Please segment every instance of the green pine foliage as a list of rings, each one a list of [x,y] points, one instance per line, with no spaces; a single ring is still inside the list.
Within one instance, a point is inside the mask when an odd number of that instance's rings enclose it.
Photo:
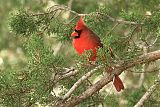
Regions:
[[[36,31],[36,27],[34,19],[31,17],[30,17],[28,13],[25,13],[27,12],[23,10],[21,11],[20,9],[19,13],[16,13],[11,15],[12,17],[11,16],[10,21],[9,25],[10,24],[9,26],[11,27],[11,31],[14,31],[16,35],[29,35]]]

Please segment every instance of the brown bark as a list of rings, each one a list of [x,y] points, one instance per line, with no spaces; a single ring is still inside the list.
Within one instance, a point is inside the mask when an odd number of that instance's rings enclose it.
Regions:
[[[140,58],[135,59],[125,62],[119,66],[114,69],[112,74],[108,75],[109,74],[104,75],[101,79],[90,87],[80,95],[69,99],[70,100],[64,101],[62,101],[57,104],[56,107],[73,107],[78,104],[85,100],[86,99],[91,96],[102,88],[107,84],[112,81],[112,80],[115,74],[116,75],[120,75],[123,71],[127,69],[136,66],[134,65],[138,65],[141,64],[146,63],[160,59],[160,50],[152,52],[151,52],[145,55],[138,57]]]

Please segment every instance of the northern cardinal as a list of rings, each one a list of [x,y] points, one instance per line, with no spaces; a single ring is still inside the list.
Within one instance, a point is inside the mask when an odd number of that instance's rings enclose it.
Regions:
[[[73,46],[80,56],[81,55],[83,54],[85,50],[92,50],[92,53],[89,59],[91,61],[95,61],[96,57],[97,49],[101,47],[102,49],[103,45],[104,44],[102,44],[100,39],[91,29],[87,27],[83,20],[82,15],[77,23],[73,33],[72,32],[71,36],[74,37],[73,42],[72,41]],[[118,92],[122,90],[123,88],[124,90],[124,86],[121,80],[118,76],[117,74],[114,79],[113,83],[115,87]]]

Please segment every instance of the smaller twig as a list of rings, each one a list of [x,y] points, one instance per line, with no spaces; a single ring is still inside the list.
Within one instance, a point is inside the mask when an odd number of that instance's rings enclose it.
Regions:
[[[121,23],[119,24],[124,24],[137,25],[143,25],[143,23],[139,23],[130,21],[126,21],[121,19],[116,19],[112,17],[107,14],[102,13],[98,12],[96,13],[104,16],[105,16],[110,20],[114,22]]]
[[[129,70],[130,72],[135,73],[153,73],[160,70],[160,68],[154,70],[143,72],[145,71],[141,71],[135,72],[131,70]]]
[[[112,28],[106,35],[107,37],[119,24],[120,23],[116,23]]]
[[[54,79],[55,77],[55,81],[58,81],[66,78],[74,75],[78,73],[78,70],[77,70],[73,68],[65,68],[66,72],[65,70],[66,73],[62,75],[55,75]]]
[[[143,25],[143,23],[139,23],[130,21],[126,21],[121,19],[116,19],[112,17],[107,14],[99,12],[93,12],[86,14],[82,14],[78,13],[75,11],[71,10],[71,8],[66,6],[60,5],[55,5],[51,7],[47,10],[50,12],[41,13],[31,14],[33,16],[47,15],[55,12],[59,10],[64,11],[68,11],[73,14],[77,16],[89,16],[93,14],[94,13],[98,15],[102,15],[106,17],[108,17],[106,18],[113,22],[116,22],[122,24],[137,25]]]
[[[138,26],[136,26],[131,33],[131,35],[126,38],[128,38],[126,42],[127,43],[128,42],[129,43],[131,39],[133,42],[134,44],[134,41],[132,39],[133,36]],[[129,32],[129,34],[130,34],[130,33]]]
[[[76,70],[74,66],[69,67],[71,68],[61,68],[65,71],[64,72],[60,72],[54,75],[54,77],[53,77],[56,82],[63,79],[68,78],[68,77],[76,75],[78,72],[77,68]],[[81,67],[81,62],[77,63],[76,64],[77,67]]]
[[[71,19],[70,20],[70,21],[63,24],[68,25],[73,21],[74,21],[75,18],[77,18],[77,16],[75,16]]]
[[[159,35],[157,35],[154,41],[150,44],[145,40],[143,41],[146,43],[147,47],[151,47],[157,42],[158,38]]]
[[[98,66],[96,67],[89,72],[88,72],[79,79],[71,88],[64,96],[63,99],[64,100],[68,99],[71,95],[79,86],[80,85],[86,80],[96,71],[102,67],[103,66]]]
[[[113,21],[117,22],[121,24],[125,24],[136,25],[143,25],[143,23],[139,23],[130,21],[126,21],[121,19],[114,19]]]
[[[156,38],[154,41],[155,42],[151,42],[153,43],[148,46],[149,47],[151,47],[157,42],[158,38],[158,34]]]
[[[147,91],[137,103],[134,107],[142,107],[143,106],[145,101],[148,100],[151,95],[156,89],[159,84],[160,86],[160,70],[159,72],[158,77],[155,81],[155,82]]]

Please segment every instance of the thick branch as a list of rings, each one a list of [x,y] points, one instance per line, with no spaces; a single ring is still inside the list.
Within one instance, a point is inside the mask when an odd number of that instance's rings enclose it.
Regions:
[[[103,76],[100,80],[90,87],[84,92],[80,95],[76,97],[74,97],[65,102],[60,102],[55,106],[58,107],[73,107],[78,104],[85,100],[86,99],[91,96],[102,88],[111,81],[112,81],[112,80],[114,76],[114,75],[118,75],[122,73],[123,71],[127,69],[135,66],[141,64],[153,61],[160,59],[160,50],[152,52],[151,52],[145,55],[141,56],[138,58],[128,62],[129,61],[125,62],[118,67],[114,67],[116,68],[114,69],[112,74],[108,75],[107,74]]]

